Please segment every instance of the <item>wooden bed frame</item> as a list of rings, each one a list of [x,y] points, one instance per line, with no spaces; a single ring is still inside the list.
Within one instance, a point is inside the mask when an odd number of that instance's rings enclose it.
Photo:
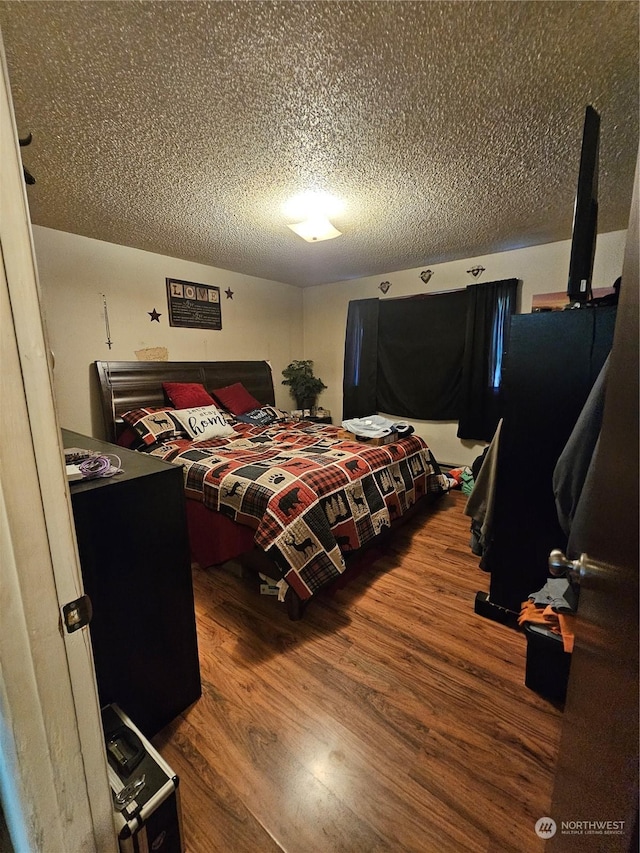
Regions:
[[[128,410],[145,407],[162,407],[169,404],[162,386],[162,382],[200,382],[208,392],[239,382],[263,405],[275,405],[274,390],[271,367],[267,361],[185,362],[134,362],[95,361],[95,366],[107,439],[115,443],[125,427],[121,415]],[[273,577],[273,561],[257,546],[239,556],[241,565]],[[289,617],[294,620],[301,618],[307,603],[301,599],[290,585],[285,600]],[[391,533],[387,529],[353,554],[371,553]],[[392,522],[391,531],[413,515],[419,503],[401,518]],[[203,510],[200,503],[187,501],[196,504],[195,510]],[[352,557],[345,561],[351,563]]]
[[[115,443],[123,427],[121,416],[123,412],[142,407],[161,407],[169,404],[162,387],[162,382],[194,382],[203,384],[208,391],[239,382],[263,405],[275,405],[271,366],[265,361],[187,362],[173,362],[165,361],[147,362],[135,361],[131,362],[97,361],[95,363],[107,440]]]

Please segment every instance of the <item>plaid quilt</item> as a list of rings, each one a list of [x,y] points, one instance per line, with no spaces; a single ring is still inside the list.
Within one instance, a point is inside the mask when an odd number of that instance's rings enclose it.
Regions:
[[[415,434],[382,447],[337,439],[338,427],[318,424],[285,422],[264,427],[241,423],[233,424],[238,437],[196,442],[176,438],[149,451],[153,455],[183,466],[187,498],[201,500],[207,507],[255,529],[255,542],[279,565],[285,579],[303,600],[340,575],[345,569],[344,555],[359,548],[400,517],[424,494],[442,492],[449,488],[425,442]]]

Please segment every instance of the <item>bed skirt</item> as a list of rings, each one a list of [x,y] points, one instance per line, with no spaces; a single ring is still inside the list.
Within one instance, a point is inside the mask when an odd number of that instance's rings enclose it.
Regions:
[[[192,562],[196,562],[202,568],[218,565],[239,556],[255,547],[254,529],[239,524],[221,513],[211,511],[199,501],[186,499],[187,520]]]

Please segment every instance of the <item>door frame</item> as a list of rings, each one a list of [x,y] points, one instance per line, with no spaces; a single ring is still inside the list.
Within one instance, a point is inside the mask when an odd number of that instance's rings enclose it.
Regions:
[[[86,627],[70,634],[62,628],[61,606],[83,594],[68,484],[55,405],[49,353],[42,316],[29,213],[3,46],[0,38],[0,261],[0,578],[2,617],[0,621],[0,801],[15,852],[116,851],[117,847],[90,638]]]

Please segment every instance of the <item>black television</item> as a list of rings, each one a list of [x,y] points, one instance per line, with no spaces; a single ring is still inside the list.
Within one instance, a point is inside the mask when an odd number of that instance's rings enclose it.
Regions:
[[[586,106],[577,189],[575,202],[567,292],[569,303],[568,307],[581,307],[592,299],[591,285],[597,232],[599,143],[600,127],[600,116],[591,105]]]

